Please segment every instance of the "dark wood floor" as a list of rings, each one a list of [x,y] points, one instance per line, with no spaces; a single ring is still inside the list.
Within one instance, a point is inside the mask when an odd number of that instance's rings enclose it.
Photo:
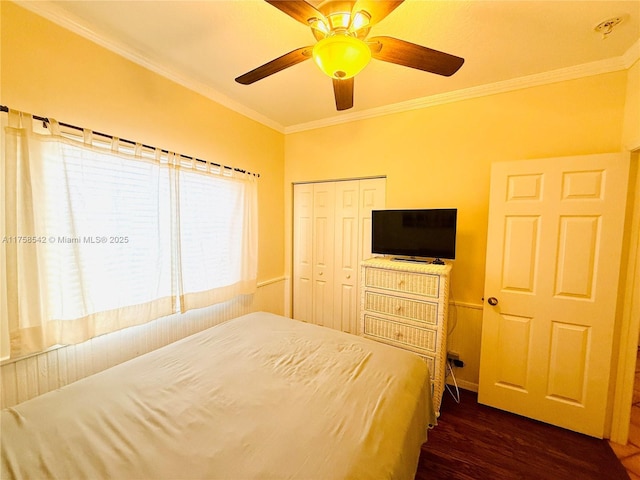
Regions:
[[[428,442],[423,445],[416,480],[489,480],[510,479],[561,480],[628,480],[629,476],[605,440],[600,440],[478,404],[476,393],[461,390],[461,402],[457,405],[450,394],[445,391],[439,425],[429,432]]]

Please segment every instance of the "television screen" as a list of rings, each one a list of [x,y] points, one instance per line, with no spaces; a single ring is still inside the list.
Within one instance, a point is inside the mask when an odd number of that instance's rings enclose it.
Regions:
[[[440,259],[455,259],[457,215],[457,209],[414,209],[410,210],[373,210],[372,215],[372,253],[413,257],[426,257]]]

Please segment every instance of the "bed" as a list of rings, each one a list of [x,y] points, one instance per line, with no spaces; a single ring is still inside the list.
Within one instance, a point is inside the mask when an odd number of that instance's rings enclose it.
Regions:
[[[1,478],[126,479],[414,479],[421,446],[426,440],[428,426],[435,424],[427,364],[413,354],[366,339],[260,311],[239,317],[1,412]]]

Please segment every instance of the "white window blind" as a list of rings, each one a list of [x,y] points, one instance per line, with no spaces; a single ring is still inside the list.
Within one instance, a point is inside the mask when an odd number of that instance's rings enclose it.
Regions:
[[[246,222],[243,205],[245,190],[242,183],[227,179],[180,171],[179,176],[181,289],[184,294],[185,309],[196,308],[223,300],[231,296],[242,276],[242,263],[235,260],[244,256],[243,239],[243,229]]]
[[[10,126],[3,131],[6,162],[4,173],[7,206],[2,240],[6,249],[7,309],[8,320],[4,322],[10,333],[12,357],[38,351],[58,343],[76,343],[101,334],[145,322],[176,311],[202,307],[255,290],[257,266],[257,214],[255,178],[147,147],[126,144],[115,139],[107,141],[87,131],[79,139],[76,131],[61,131],[54,120],[45,134],[32,132],[31,119],[27,115],[10,112]]]
[[[172,282],[169,170],[154,162],[68,143],[55,142],[42,155],[42,164],[33,170],[32,179],[43,187],[35,196],[36,232],[45,234],[48,242],[44,247],[44,267],[46,272],[47,316],[61,343],[74,343],[94,336],[172,313],[175,294]]]

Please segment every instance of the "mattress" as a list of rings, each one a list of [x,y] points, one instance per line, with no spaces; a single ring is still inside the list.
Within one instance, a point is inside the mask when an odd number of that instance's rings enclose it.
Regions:
[[[1,478],[118,479],[414,479],[421,445],[425,442],[428,425],[435,423],[427,365],[416,355],[356,336],[266,313],[262,312],[242,316],[1,412]]]

